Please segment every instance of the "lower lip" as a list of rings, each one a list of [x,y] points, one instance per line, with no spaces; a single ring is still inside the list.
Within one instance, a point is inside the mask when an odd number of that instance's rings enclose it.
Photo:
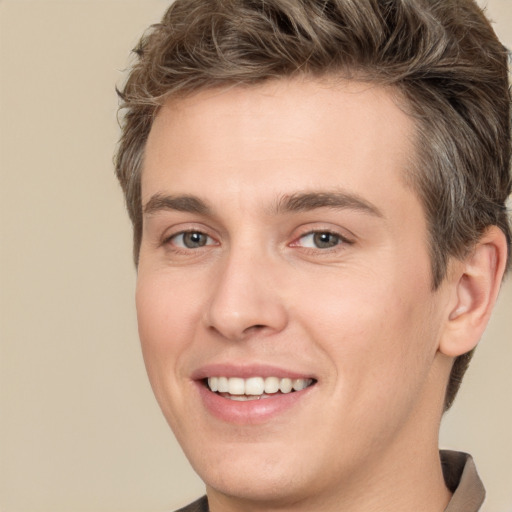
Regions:
[[[296,405],[308,396],[315,385],[310,386],[300,391],[296,391],[284,394],[279,394],[266,398],[244,401],[237,401],[222,397],[216,393],[212,392],[201,382],[197,382],[198,387],[201,399],[207,410],[215,417],[225,422],[239,425],[256,424],[261,424],[287,411]]]

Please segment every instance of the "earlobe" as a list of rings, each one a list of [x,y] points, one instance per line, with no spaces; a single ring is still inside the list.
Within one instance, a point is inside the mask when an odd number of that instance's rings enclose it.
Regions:
[[[470,351],[478,344],[487,324],[498,295],[506,264],[507,254],[507,246],[505,234],[496,225],[487,229],[471,253],[464,261],[457,262],[454,266],[454,272],[452,276],[453,290],[453,298],[449,307],[447,325],[442,337],[439,348],[440,352],[451,357],[456,357]]]

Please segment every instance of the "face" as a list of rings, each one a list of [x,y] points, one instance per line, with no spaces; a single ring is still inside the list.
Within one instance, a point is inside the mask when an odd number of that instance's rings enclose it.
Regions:
[[[396,106],[389,90],[368,84],[286,80],[255,87],[208,91],[164,105],[154,123],[147,145],[142,181],[144,215],[137,288],[138,325],[147,371],[158,402],[191,463],[207,485],[212,496],[266,502],[306,501],[313,496],[333,499],[343,488],[345,500],[363,477],[366,483],[384,468],[403,463],[403,456],[435,444],[445,378],[439,374],[437,350],[447,303],[443,288],[432,292],[425,217],[419,201],[403,179],[414,148],[412,121]]]

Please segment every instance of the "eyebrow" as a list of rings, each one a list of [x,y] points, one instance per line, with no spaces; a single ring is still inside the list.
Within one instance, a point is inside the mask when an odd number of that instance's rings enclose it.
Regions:
[[[373,204],[354,194],[343,192],[309,192],[284,195],[278,199],[272,212],[276,214],[308,211],[321,208],[344,209],[357,210],[378,217],[384,217],[381,211]],[[156,193],[150,199],[143,208],[144,215],[151,215],[161,211],[171,210],[202,215],[212,215],[211,209],[204,201],[193,195],[183,195],[175,196]]]
[[[210,213],[210,209],[206,203],[200,199],[194,196],[189,195],[171,196],[173,195],[154,194],[146,204],[143,209],[144,215],[151,215],[159,211],[172,210],[203,215],[207,215]]]
[[[312,210],[320,208],[345,209],[355,210],[375,216],[383,218],[384,216],[376,206],[355,194],[343,192],[309,192],[305,193],[300,193],[282,196],[278,201],[275,208],[277,213],[284,212],[299,212]]]

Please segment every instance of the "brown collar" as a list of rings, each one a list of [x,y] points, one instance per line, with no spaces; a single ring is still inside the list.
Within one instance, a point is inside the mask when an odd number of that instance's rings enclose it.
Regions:
[[[477,512],[480,508],[485,498],[485,490],[479,477],[472,457],[466,453],[442,450],[440,453],[444,477],[447,486],[453,494],[452,498],[444,512]]]

